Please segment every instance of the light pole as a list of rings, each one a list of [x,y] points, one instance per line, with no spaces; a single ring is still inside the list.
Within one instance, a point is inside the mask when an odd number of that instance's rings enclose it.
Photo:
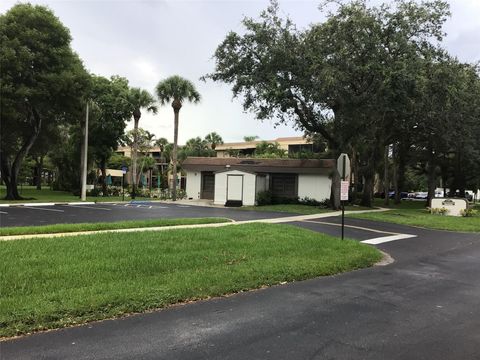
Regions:
[[[81,199],[82,201],[86,201],[87,170],[87,165],[88,143],[88,131],[89,109],[89,104],[87,100],[86,109],[86,116],[85,121],[84,138],[82,158],[82,163],[81,186]]]

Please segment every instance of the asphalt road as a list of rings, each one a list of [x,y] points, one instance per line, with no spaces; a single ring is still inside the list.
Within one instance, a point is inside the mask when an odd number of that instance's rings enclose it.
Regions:
[[[94,323],[84,326],[37,334],[0,343],[1,360],[14,359],[383,359],[440,359],[444,360],[480,359],[480,234],[464,234],[420,229],[356,219],[347,219],[347,235],[361,240],[393,233],[415,234],[419,237],[383,243],[377,246],[392,255],[396,262],[387,266],[365,269],[335,276],[313,279],[207,301],[202,301],[151,313]],[[338,231],[338,218],[325,218],[294,224],[325,232]]]
[[[249,220],[288,216],[293,214],[249,211],[232,208],[221,208],[154,202],[144,202],[129,204],[98,203],[94,205],[66,205],[44,206],[17,206],[0,208],[0,223],[1,227],[45,225],[63,223],[110,222],[128,220],[133,220],[163,218],[219,217],[226,217],[235,220]]]

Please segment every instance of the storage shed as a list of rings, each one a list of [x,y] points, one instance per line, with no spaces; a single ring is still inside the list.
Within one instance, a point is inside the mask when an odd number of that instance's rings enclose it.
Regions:
[[[274,159],[240,158],[194,157],[188,157],[182,165],[187,177],[186,190],[188,199],[210,199],[217,205],[255,205],[257,193],[268,190],[275,196],[287,198],[302,198],[306,197],[320,201],[330,197],[331,182],[330,175],[335,169],[335,161],[328,159]]]

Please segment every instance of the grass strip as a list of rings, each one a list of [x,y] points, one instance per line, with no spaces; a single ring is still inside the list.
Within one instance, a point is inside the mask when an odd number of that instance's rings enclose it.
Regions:
[[[32,239],[0,243],[0,334],[5,337],[46,329],[55,328],[164,307],[176,303],[223,295],[280,283],[334,274],[370,266],[380,259],[381,255],[377,249],[352,240],[342,240],[327,235],[288,225],[256,223],[216,228],[181,229],[169,231],[113,234],[109,233],[76,237]]]
[[[83,223],[71,224],[62,224],[35,226],[19,227],[6,227],[0,229],[0,236],[17,235],[50,234],[59,233],[106,230],[136,228],[154,227],[182,225],[205,224],[230,222],[231,220],[224,218],[175,218],[173,219],[165,218],[159,219],[134,220],[115,222]]]
[[[244,210],[256,211],[267,212],[285,212],[297,214],[307,215],[311,214],[324,213],[332,212],[334,210],[327,208],[322,208],[310,205],[298,204],[277,204],[273,205],[253,206],[246,206],[237,209]],[[358,206],[345,206],[345,210],[350,210],[348,211],[357,210],[371,210],[371,208],[364,207]]]
[[[383,212],[355,214],[349,214],[348,217],[358,218],[377,221],[388,222],[419,227],[443,230],[466,232],[480,232],[480,216],[470,217],[460,217],[436,215],[430,214],[424,209],[396,209]]]

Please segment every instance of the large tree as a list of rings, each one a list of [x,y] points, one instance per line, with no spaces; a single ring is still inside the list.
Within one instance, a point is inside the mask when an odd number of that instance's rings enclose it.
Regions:
[[[215,51],[216,69],[205,78],[232,84],[233,96],[242,96],[244,108],[253,111],[258,119],[275,118],[280,123],[292,122],[294,126],[311,134],[319,134],[327,141],[330,154],[336,158],[340,152],[351,151],[356,147],[363,149],[359,177],[365,178],[363,204],[370,205],[375,171],[383,153],[383,147],[389,144],[387,128],[396,120],[391,114],[397,99],[394,93],[408,58],[419,56],[424,49],[431,50],[430,40],[441,38],[441,26],[448,12],[446,3],[442,1],[432,1],[419,4],[412,1],[398,1],[394,7],[368,8],[365,1],[353,1],[347,4],[340,4],[336,10],[328,14],[325,22],[313,25],[304,31],[298,31],[289,19],[282,19],[278,14],[278,4],[273,1],[268,9],[261,13],[259,20],[248,18],[243,19],[245,31],[240,34],[231,31]],[[338,175],[337,171],[333,172],[332,200],[335,207],[339,206]]]
[[[155,114],[157,113],[157,108],[156,103],[154,98],[148,91],[138,88],[132,88],[129,97],[129,101],[133,109],[132,114],[134,122],[134,139],[132,153],[132,198],[135,198],[136,187],[138,183],[140,176],[137,170],[138,142],[137,140],[138,136],[137,132],[138,132],[139,121],[141,117],[141,110],[144,109],[148,112]]]
[[[79,121],[84,97],[89,81],[89,77],[77,55],[70,49],[71,37],[69,31],[49,9],[43,6],[34,6],[30,4],[17,4],[0,17],[0,61],[1,75],[0,92],[1,120],[0,131],[2,135],[0,150],[1,176],[7,188],[6,199],[21,199],[17,189],[18,174],[22,163],[39,136],[43,128],[48,125]]]
[[[178,137],[179,113],[185,101],[194,103],[198,103],[201,97],[192,82],[177,75],[175,75],[159,82],[156,88],[156,94],[161,104],[164,105],[171,102],[174,113],[174,138],[172,159],[173,167],[172,201],[176,201],[177,177],[177,157]]]
[[[92,90],[90,96],[90,100],[92,104],[91,111],[91,121],[89,125],[89,149],[102,173],[102,184],[104,196],[107,196],[106,171],[106,165],[113,152],[118,146],[119,141],[123,135],[126,124],[131,115],[131,104],[129,101],[129,91],[128,80],[122,77],[117,76],[113,76],[109,79],[99,76],[92,76]]]

